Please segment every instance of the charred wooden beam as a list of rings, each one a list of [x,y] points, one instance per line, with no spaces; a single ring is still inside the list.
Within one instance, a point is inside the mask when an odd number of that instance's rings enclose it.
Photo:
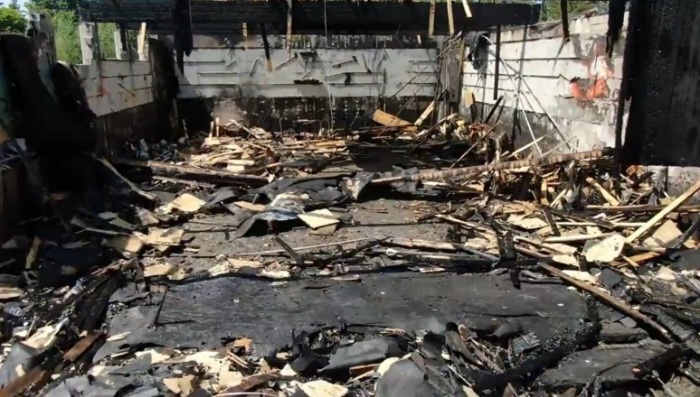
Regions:
[[[294,22],[292,28],[292,34],[321,34],[339,32],[349,32],[367,34],[427,34],[430,14],[430,2],[354,2],[342,1],[312,2],[294,1],[291,13],[288,12],[288,4],[283,2],[239,1],[191,1],[191,12],[194,33],[211,32],[225,32],[239,29],[245,22],[248,27],[265,25],[269,34],[287,34],[288,18],[290,14]],[[124,23],[135,30],[144,22],[148,23],[150,31],[154,33],[164,32],[168,33],[173,31],[172,1],[136,0],[121,3],[117,6],[110,0],[94,0],[85,3],[80,10],[81,19],[87,21]],[[460,2],[454,2],[452,11],[455,31],[483,30],[498,25],[522,25],[536,23],[539,18],[539,7],[527,4],[494,4],[476,3],[470,5],[473,17],[468,19]],[[434,14],[434,34],[448,34],[448,11],[446,7],[436,7]]]

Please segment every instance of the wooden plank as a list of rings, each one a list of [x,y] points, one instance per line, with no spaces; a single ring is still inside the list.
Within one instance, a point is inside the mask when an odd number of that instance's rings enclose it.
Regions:
[[[631,243],[648,231],[657,223],[679,207],[696,193],[700,190],[700,179],[694,184],[688,190],[679,196],[667,206],[629,236],[627,237],[626,242]]]
[[[147,22],[142,22],[137,38],[137,52],[139,61],[145,61],[147,58],[146,54],[146,50],[147,36],[146,38],[147,30]]]
[[[418,126],[422,125],[423,123],[430,115],[433,112],[436,105],[436,100],[433,100],[420,116],[416,121],[414,124]]]
[[[415,131],[416,127],[409,122],[399,118],[398,117],[385,112],[377,108],[373,113],[371,117],[373,121],[378,123],[387,127],[403,127],[407,130],[411,130]]]
[[[447,0],[446,4],[447,6],[448,21],[449,33],[450,35],[454,35],[454,28],[453,9],[452,0]]]
[[[462,0],[462,4],[467,18],[472,18],[472,14],[471,9],[469,5],[467,0]]]

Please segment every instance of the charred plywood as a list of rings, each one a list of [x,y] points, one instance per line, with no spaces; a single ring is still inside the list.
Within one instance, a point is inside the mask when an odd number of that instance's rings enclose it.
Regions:
[[[644,2],[633,1],[630,13],[630,58],[625,58],[625,67],[629,66],[630,75],[625,75],[630,84],[631,103],[622,160],[627,163],[650,165],[700,166],[700,45],[700,5],[697,1],[681,0],[663,1],[653,0]]]
[[[383,33],[394,34],[398,32],[414,34],[427,33],[430,4],[426,2],[404,2],[292,1],[292,34],[315,34],[332,32],[347,32],[379,34]],[[287,34],[287,3],[280,1],[265,2],[259,1],[192,1],[191,3],[191,18],[194,32],[224,32],[240,29],[241,23],[247,23],[251,33],[260,30],[260,24],[267,24],[268,33]],[[136,0],[118,3],[108,0],[92,0],[84,2],[81,8],[81,19],[98,22],[121,22],[136,30],[141,22],[147,22],[151,31],[170,32],[174,30],[172,14],[173,4],[172,0]],[[468,19],[460,2],[453,2],[453,14],[455,30],[479,30],[498,25],[522,25],[536,23],[539,17],[539,6],[524,4],[492,4],[474,3],[470,5],[473,17]],[[448,12],[445,4],[435,9],[435,34],[448,33]]]

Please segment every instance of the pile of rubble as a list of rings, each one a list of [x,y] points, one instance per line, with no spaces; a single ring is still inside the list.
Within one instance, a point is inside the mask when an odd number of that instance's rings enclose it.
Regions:
[[[304,133],[301,129],[273,133],[232,122],[227,126],[215,125],[210,135],[155,145],[135,142],[131,157],[96,159],[107,180],[108,193],[50,197],[55,213],[25,222],[16,236],[4,243],[0,294],[5,314],[2,336],[5,352],[0,373],[0,395],[95,396],[367,396],[394,397],[426,396],[615,395],[694,395],[700,382],[700,305],[697,205],[685,204],[700,188],[700,181],[678,197],[667,196],[660,177],[635,166],[616,177],[608,150],[535,156],[525,147],[512,152],[509,137],[484,124],[471,124],[453,115],[424,130],[382,112],[372,116],[381,126],[354,132]]]

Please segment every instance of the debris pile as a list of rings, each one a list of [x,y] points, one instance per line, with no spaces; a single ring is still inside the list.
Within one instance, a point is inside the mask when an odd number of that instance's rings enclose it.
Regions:
[[[0,375],[0,396],[30,395],[179,396],[429,396],[614,395],[609,393],[692,395],[700,384],[700,305],[697,204],[687,204],[700,188],[700,181],[678,197],[667,196],[662,177],[634,166],[615,176],[609,150],[535,156],[526,147],[514,151],[508,137],[483,124],[470,124],[452,114],[427,129],[378,111],[371,117],[382,126],[351,132],[309,134],[297,129],[273,133],[235,123],[214,126],[212,134],[173,144],[133,144],[133,156],[95,160],[110,190],[79,197],[52,195],[54,214],[26,221],[15,237],[3,244],[1,297],[4,313],[2,336],[5,347]]]

